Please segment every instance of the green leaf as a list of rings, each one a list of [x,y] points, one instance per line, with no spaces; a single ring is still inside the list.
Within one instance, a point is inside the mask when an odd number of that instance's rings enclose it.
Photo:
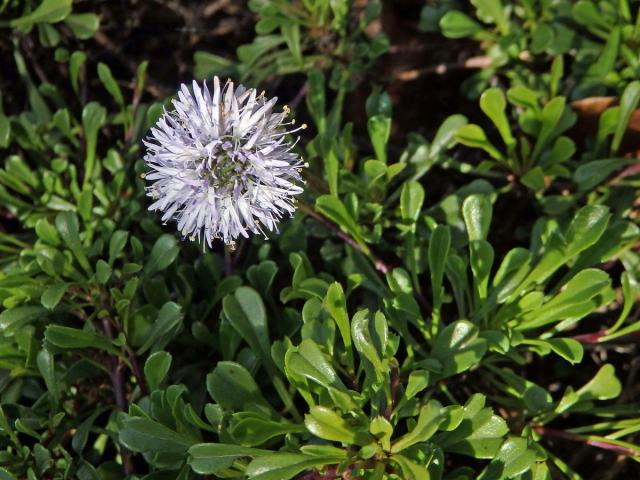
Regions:
[[[389,370],[389,366],[383,363],[381,357],[385,347],[386,339],[375,338],[371,330],[371,325],[379,323],[380,317],[384,321],[384,316],[378,312],[373,323],[369,320],[371,315],[369,311],[365,309],[359,311],[353,316],[352,321],[351,334],[355,348],[358,352],[372,364],[377,376]],[[386,321],[383,327],[386,336]]]
[[[381,115],[374,115],[368,119],[367,125],[369,134],[376,158],[381,162],[385,164],[387,163],[387,157],[386,148],[391,130],[391,118]]]
[[[462,12],[455,10],[451,10],[446,12],[439,22],[440,29],[445,37],[455,39],[459,38],[472,37],[477,34],[484,31],[483,26]]]
[[[113,265],[116,258],[121,254],[125,247],[127,242],[129,233],[123,230],[116,230],[111,236],[109,244],[109,265]]]
[[[624,271],[621,276],[621,281],[624,301],[622,310],[614,324],[608,330],[605,338],[608,338],[617,332],[629,315],[635,303],[636,299],[640,293],[640,286],[637,281],[636,278],[627,271]],[[633,323],[628,327],[635,327],[640,329],[640,323]],[[601,341],[606,341],[605,339],[601,339]]]
[[[531,469],[536,459],[536,452],[528,447],[528,441],[524,438],[513,437],[505,440],[496,456],[478,478],[478,480],[509,479],[513,478]]]
[[[233,61],[218,55],[203,51],[196,51],[194,54],[194,76],[198,79],[209,79],[216,75],[223,77],[235,77],[237,74],[237,68]]]
[[[407,222],[414,223],[417,221],[421,211],[425,196],[424,189],[420,183],[413,181],[404,183],[401,193],[400,200],[400,207],[402,219]]]
[[[236,442],[244,446],[250,447],[263,444],[274,437],[281,436],[292,433],[302,433],[306,431],[303,425],[271,420],[262,414],[258,414],[254,412],[240,412],[233,415],[229,432]]]
[[[428,259],[432,289],[434,310],[439,311],[443,301],[444,292],[443,289],[443,277],[451,243],[451,236],[449,226],[438,225],[432,233],[429,241],[428,252]]]
[[[95,275],[96,281],[100,284],[105,285],[108,281],[111,276],[112,272],[111,266],[108,263],[101,259],[99,259],[96,264],[96,277]]]
[[[498,88],[492,88],[484,91],[480,98],[480,106],[482,110],[491,120],[497,128],[506,146],[511,149],[515,146],[516,142],[512,134],[508,119],[505,112],[506,106],[506,102],[503,91]]]
[[[271,260],[265,260],[257,264],[251,265],[247,270],[246,274],[249,281],[263,296],[269,295],[272,283],[278,271],[278,267],[276,263]]]
[[[437,433],[432,442],[442,447],[446,451],[471,456],[475,458],[494,458],[503,442],[503,438],[509,431],[507,424],[501,417],[494,415],[490,408],[484,408],[485,398],[482,394],[473,394],[464,406],[464,417],[460,424],[452,431]]]
[[[516,247],[507,253],[493,279],[492,283],[494,288],[491,292],[491,298],[498,303],[503,303],[516,289],[529,272],[530,270],[531,253],[527,249]]]
[[[605,76],[615,69],[615,64],[618,57],[618,53],[620,49],[621,39],[621,27],[615,27],[610,31],[605,45],[595,63],[591,63],[587,71],[585,78],[585,83],[588,85],[592,85],[597,84],[603,81]]]
[[[93,13],[84,13],[82,14],[71,14],[66,17],[64,21],[65,23],[70,29],[76,38],[83,40],[89,39],[93,37],[99,28],[100,24],[100,20],[99,16]]]
[[[322,406],[312,406],[309,414],[305,415],[305,425],[308,431],[317,437],[326,440],[338,442],[348,445],[363,445],[367,444],[371,441],[370,437],[362,432],[356,431],[346,420],[329,408]]]
[[[97,409],[77,427],[76,433],[73,436],[71,444],[74,451],[79,454],[83,451],[85,447],[95,421],[97,417],[104,413],[108,407],[105,407]]]
[[[312,467],[338,463],[344,460],[344,456],[310,456],[302,454],[284,453],[273,453],[268,456],[263,456],[255,459],[250,463],[245,472],[249,480],[287,480]]]
[[[215,474],[232,466],[235,461],[244,457],[255,457],[267,455],[271,455],[273,451],[244,447],[234,444],[208,443],[200,443],[192,446],[188,449],[189,456],[187,462],[195,472],[202,475]]]
[[[19,28],[25,30],[30,28],[37,23],[56,23],[61,21],[67,17],[71,12],[72,8],[72,0],[44,0],[37,8],[27,15],[11,20],[10,23],[11,27]]]
[[[492,208],[491,203],[487,196],[479,194],[473,194],[466,198],[463,204],[462,209],[463,216],[467,229],[467,233],[470,241],[477,240],[485,240],[487,236],[490,227],[492,216]]]
[[[538,262],[519,288],[524,288],[533,283],[541,283],[554,273],[560,266],[597,242],[604,232],[608,224],[609,216],[607,207],[600,205],[587,205],[579,210],[572,221],[566,235],[566,240],[558,233],[554,231],[544,245],[544,253]]]
[[[399,466],[402,472],[402,476],[403,480],[430,480],[430,476],[429,472],[425,466],[419,464],[403,455],[395,454],[389,458]]]
[[[336,197],[329,195],[324,195],[317,198],[315,206],[317,211],[321,212],[348,233],[363,247],[365,251],[369,251],[364,239],[360,231],[360,227],[348,211],[342,201]]]
[[[385,451],[389,451],[391,447],[390,441],[393,434],[394,429],[391,423],[383,416],[377,416],[371,420],[369,428],[370,433],[377,438],[382,447]]]
[[[598,297],[604,291],[610,287],[611,280],[606,272],[596,269],[587,269],[580,272],[571,279],[556,296],[547,302],[543,306],[523,315],[521,322],[518,326],[519,329],[528,329],[537,328],[559,320],[563,320],[567,318],[580,318],[589,313],[599,305],[600,301]]]
[[[485,302],[487,296],[487,286],[495,254],[489,242],[482,240],[474,240],[469,243],[470,257],[470,264],[473,275],[475,288],[484,310]]]
[[[173,302],[167,302],[161,307],[156,320],[151,327],[143,344],[137,350],[138,355],[152,348],[156,349],[162,349],[168,342],[171,338],[172,334],[176,334],[182,328],[183,318],[181,307],[177,304]]]
[[[440,155],[453,146],[456,133],[461,126],[467,124],[468,120],[465,116],[459,114],[455,114],[447,117],[439,127],[433,139],[429,149],[429,153],[428,157],[433,161]],[[413,179],[416,180],[420,177],[414,177]],[[424,170],[424,168],[419,170]]]
[[[285,356],[285,362],[286,370],[297,376],[306,378],[315,382],[324,388],[333,387],[346,392],[346,388],[338,376],[333,368],[319,348],[316,343],[309,339],[304,339],[299,346],[289,348]]]
[[[41,297],[41,303],[46,309],[53,310],[61,300],[69,285],[65,283],[50,286],[44,291]]]
[[[415,370],[410,373],[408,380],[407,385],[405,392],[406,399],[411,399],[420,392],[424,390],[430,383],[430,379],[431,375],[429,371],[425,370]]]
[[[0,313],[0,330],[6,335],[11,335],[16,331],[23,327],[27,324],[40,317],[44,316],[46,311],[43,307],[34,305],[27,305],[5,310]]]
[[[271,366],[270,343],[265,308],[261,297],[255,290],[249,287],[238,287],[233,295],[227,295],[223,300],[223,310],[227,319],[233,327],[244,339],[267,366]]]
[[[220,361],[211,373],[207,375],[206,382],[207,390],[213,399],[220,405],[227,410],[238,411],[244,410],[270,412],[271,408],[264,398],[259,388],[250,373],[241,365],[234,362],[224,361]]]
[[[110,69],[105,63],[99,62],[97,68],[98,76],[105,88],[114,99],[119,106],[124,106],[124,99],[120,88],[112,74]]]
[[[527,187],[531,189],[536,191],[540,191],[545,189],[545,178],[544,171],[541,166],[536,166],[529,170],[520,178],[520,182]]]
[[[552,63],[551,68],[549,82],[550,96],[555,97],[560,87],[560,84],[563,78],[564,70],[564,58],[561,54],[556,56]]]
[[[578,0],[573,6],[571,13],[575,20],[582,25],[603,28],[607,28],[607,23],[593,1],[587,0]]]
[[[509,102],[518,106],[530,109],[536,112],[539,108],[538,103],[538,99],[535,92],[529,88],[522,85],[518,85],[513,87],[508,90],[506,94]]]
[[[4,113],[2,103],[2,96],[0,91],[0,148],[4,148],[8,147],[10,139],[11,131],[11,124],[9,119]]]
[[[294,22],[284,22],[280,27],[282,35],[285,40],[295,62],[299,65],[303,65],[303,59],[300,35],[300,28],[298,23]]]
[[[90,348],[95,348],[111,352],[117,351],[110,339],[102,335],[88,331],[57,325],[50,325],[46,328],[44,336],[46,341],[57,347],[67,349]]]
[[[525,407],[524,410],[528,415],[535,415],[549,410],[552,406],[552,398],[548,391],[535,383],[528,380],[516,374],[512,370],[505,368],[491,370],[499,375],[506,384],[504,391],[518,400]]]
[[[582,361],[584,350],[581,343],[576,340],[569,338],[554,338],[546,340],[546,341],[554,352],[568,361],[573,364],[577,364]]]
[[[618,397],[623,387],[615,374],[615,367],[610,364],[604,364],[590,381],[576,392],[578,399],[582,401],[591,400],[608,400]]]
[[[69,72],[72,85],[73,89],[77,93],[79,89],[79,84],[78,84],[80,76],[81,68],[84,64],[87,58],[85,53],[81,51],[75,51],[71,56],[69,62]]]
[[[82,122],[85,141],[86,152],[84,168],[84,177],[82,185],[83,190],[88,189],[93,177],[96,163],[96,151],[98,134],[100,130],[105,123],[107,113],[105,108],[96,102],[90,102],[84,108],[82,114]]]
[[[58,404],[60,398],[60,394],[55,373],[55,364],[53,355],[49,351],[42,349],[37,353],[36,361],[38,369],[44,380],[49,394],[53,399],[54,403]]]
[[[557,127],[564,112],[565,106],[565,97],[556,97],[549,101],[544,107],[541,114],[541,125],[531,157],[535,159],[539,157],[543,150],[556,133]]]
[[[4,468],[0,467],[0,480],[17,480],[17,478],[12,475],[9,471]]]
[[[144,367],[144,374],[151,391],[158,389],[164,379],[169,371],[172,362],[172,358],[171,354],[165,351],[157,351],[149,356],[146,361]]]
[[[463,372],[478,364],[486,351],[486,340],[478,337],[478,328],[470,322],[466,320],[458,320],[446,326],[437,337],[434,343],[431,356],[439,361],[443,367],[442,371],[438,376],[443,378]]]
[[[509,23],[507,14],[500,0],[471,0],[471,3],[476,7],[478,18],[487,23],[491,22],[495,23],[502,34],[506,36],[509,32]]]
[[[441,405],[437,400],[431,400],[421,408],[416,425],[411,431],[401,437],[392,444],[391,449],[391,453],[398,453],[415,444],[429,440],[438,429],[440,425],[446,418]]]
[[[326,118],[325,114],[326,110],[325,89],[325,79],[322,70],[318,69],[312,69],[307,73],[307,78],[309,86],[309,91],[306,97],[307,108],[316,125],[319,134],[323,135],[326,129]]]
[[[177,432],[157,422],[146,418],[136,417],[127,417],[122,422],[122,426],[119,432],[119,438],[120,442],[132,451],[150,453],[186,453],[189,448],[198,442],[198,439],[188,436],[183,433]]]
[[[578,166],[573,175],[573,180],[578,186],[580,191],[589,191],[595,188],[614,172],[629,164],[635,163],[635,159],[628,159],[612,158],[610,159],[602,159],[584,163]]]
[[[456,140],[462,144],[474,148],[479,148],[483,150],[493,158],[500,162],[505,162],[505,159],[503,155],[488,139],[484,131],[480,126],[473,124],[466,124],[459,128],[455,136]]]
[[[594,244],[603,234],[609,222],[609,208],[603,205],[587,205],[579,210],[572,221],[568,230],[565,236],[567,245],[565,254],[570,258]]]
[[[180,249],[177,241],[174,236],[167,234],[162,234],[156,241],[153,246],[148,259],[145,264],[143,272],[145,276],[150,276],[165,269],[174,262],[179,253]]]
[[[351,329],[347,309],[345,296],[342,287],[339,283],[335,282],[328,287],[324,302],[324,306],[335,322],[341,335],[342,340],[349,359],[349,364],[353,369],[353,359],[352,348]]]
[[[636,108],[640,99],[640,81],[635,80],[627,85],[620,99],[620,113],[613,139],[611,145],[611,153],[614,154],[619,148],[628,126],[632,113]]]
[[[89,274],[92,272],[85,250],[80,240],[79,233],[79,225],[78,218],[75,213],[66,211],[65,212],[61,212],[56,216],[55,223],[57,231],[69,250],[73,253],[81,267]]]

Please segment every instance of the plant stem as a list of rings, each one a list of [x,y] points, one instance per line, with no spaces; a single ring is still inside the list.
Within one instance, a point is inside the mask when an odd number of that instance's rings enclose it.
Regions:
[[[133,349],[129,344],[127,338],[126,349],[131,365],[131,370],[135,378],[138,385],[143,396],[148,396],[149,392],[147,385],[139,365],[136,353]]]
[[[111,368],[110,377],[116,403],[120,410],[124,412],[128,412],[128,403],[125,396],[123,374],[122,370],[124,366],[116,356],[110,355]],[[134,474],[135,472],[130,453],[125,447],[119,444],[122,462],[125,475],[129,476]],[[110,338],[114,338],[114,334],[109,318],[102,318],[102,324],[105,334]]]
[[[638,457],[638,452],[630,448],[614,443],[608,442],[605,438],[597,437],[585,436],[566,431],[558,430],[542,426],[537,426],[533,428],[537,433],[545,437],[556,438],[578,442],[591,446],[615,452],[620,455],[635,457]]]
[[[306,214],[322,224],[355,250],[368,257],[372,262],[376,270],[377,270],[385,275],[391,271],[391,267],[373,253],[368,246],[359,244],[355,239],[345,232],[337,225],[317,211],[313,210],[310,206],[300,200],[298,203],[299,208]]]
[[[300,210],[323,225],[355,250],[369,258],[376,270],[385,275],[391,271],[392,267],[374,254],[368,246],[359,244],[355,239],[345,232],[337,225],[320,213],[316,211],[309,205],[302,201],[298,201],[298,205]],[[432,307],[429,301],[418,291],[414,289],[413,294],[416,300],[423,310],[426,316],[432,315]]]
[[[284,404],[287,411],[291,413],[291,414],[297,422],[302,422],[302,417],[295,405],[285,385],[280,376],[276,374],[272,374],[273,383],[274,387]]]

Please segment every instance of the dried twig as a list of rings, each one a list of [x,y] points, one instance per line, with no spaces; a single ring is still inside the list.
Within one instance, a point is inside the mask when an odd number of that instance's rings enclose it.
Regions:
[[[444,75],[452,71],[471,69],[482,69],[491,67],[492,63],[492,59],[487,56],[476,56],[465,59],[464,61],[452,63],[442,63],[423,68],[399,71],[394,74],[394,79],[401,81],[413,81],[424,75],[429,75],[433,74],[440,75]]]

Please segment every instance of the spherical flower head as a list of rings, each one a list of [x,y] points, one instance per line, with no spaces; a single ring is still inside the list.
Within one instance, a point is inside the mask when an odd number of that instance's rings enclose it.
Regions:
[[[162,212],[162,222],[174,219],[183,237],[198,240],[210,246],[215,238],[232,245],[238,236],[248,237],[250,232],[266,235],[266,231],[277,231],[277,224],[285,216],[292,216],[295,210],[295,196],[302,193],[301,169],[305,166],[302,159],[292,150],[296,142],[290,142],[287,135],[300,129],[287,129],[294,122],[285,120],[290,110],[285,106],[281,113],[273,112],[277,98],[267,99],[264,94],[227,82],[223,87],[215,76],[211,93],[204,81],[202,88],[194,80],[191,92],[184,83],[173,101],[174,111],[164,112],[144,143],[148,150],[144,158],[148,171],[144,176],[149,183],[145,191],[154,201],[148,209]]]

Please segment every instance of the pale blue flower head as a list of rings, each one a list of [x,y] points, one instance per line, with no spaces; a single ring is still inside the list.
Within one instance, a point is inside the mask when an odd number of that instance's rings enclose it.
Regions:
[[[148,171],[144,176],[149,183],[146,189],[148,195],[154,200],[148,209],[161,211],[163,223],[174,219],[182,236],[211,245],[214,239],[219,239],[232,245],[238,236],[248,237],[250,232],[264,234],[276,230],[278,222],[295,211],[295,196],[301,194],[303,181],[300,173],[305,164],[293,149],[295,142],[289,141],[287,134],[300,130],[290,128],[294,121],[286,121],[289,110],[286,105],[280,113],[273,112],[277,98],[267,99],[263,93],[227,82],[223,87],[215,76],[211,93],[204,81],[202,87],[194,80],[191,91],[183,84],[173,102],[174,111],[165,111],[144,143],[148,151],[144,158]]]

